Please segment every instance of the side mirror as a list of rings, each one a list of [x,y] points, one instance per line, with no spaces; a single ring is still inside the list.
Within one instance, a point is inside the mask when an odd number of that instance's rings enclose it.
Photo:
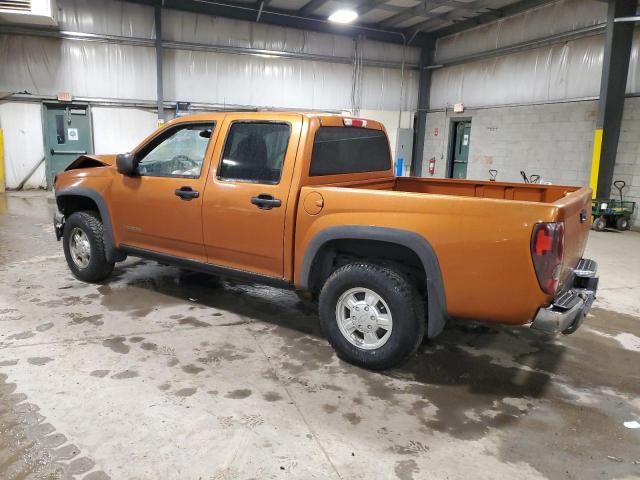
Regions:
[[[137,166],[134,155],[131,153],[125,153],[123,154],[118,154],[116,158],[117,169],[119,173],[129,176],[133,176],[137,174]]]

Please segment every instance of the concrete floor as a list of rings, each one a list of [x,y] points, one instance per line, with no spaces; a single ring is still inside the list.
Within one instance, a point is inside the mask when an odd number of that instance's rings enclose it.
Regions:
[[[301,303],[293,293],[184,272],[134,258],[117,267],[113,279],[101,286],[74,281],[67,268],[60,244],[52,237],[50,193],[0,194],[0,478],[169,479],[428,479],[640,478],[640,429],[627,429],[623,424],[640,418],[640,233],[592,233],[587,253],[601,264],[601,295],[584,327],[573,336],[548,339],[528,330],[454,324],[401,369],[383,373],[368,372],[339,361],[320,334],[314,305]]]

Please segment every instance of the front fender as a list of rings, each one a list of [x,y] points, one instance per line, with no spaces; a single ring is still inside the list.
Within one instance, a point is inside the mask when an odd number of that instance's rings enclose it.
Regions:
[[[127,256],[117,248],[114,240],[112,222],[110,212],[107,203],[101,194],[95,190],[78,186],[70,186],[56,191],[55,195],[58,208],[65,217],[69,214],[63,210],[64,201],[65,197],[81,197],[90,199],[97,206],[103,225],[103,239],[105,250],[105,256],[108,262],[115,262],[124,260]]]

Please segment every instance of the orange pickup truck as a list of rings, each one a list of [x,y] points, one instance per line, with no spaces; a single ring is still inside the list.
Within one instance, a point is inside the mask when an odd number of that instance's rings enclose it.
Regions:
[[[72,273],[82,281],[99,282],[109,277],[116,263],[131,255],[208,273],[247,278],[257,282],[311,292],[318,301],[322,330],[340,357],[370,369],[390,368],[408,359],[424,338],[437,336],[451,317],[514,325],[528,324],[545,332],[575,332],[591,307],[597,289],[596,262],[582,258],[590,226],[591,190],[577,187],[394,176],[387,134],[379,122],[326,114],[271,112],[217,113],[181,117],[159,128],[130,153],[118,155],[83,155],[57,176],[55,229]]]

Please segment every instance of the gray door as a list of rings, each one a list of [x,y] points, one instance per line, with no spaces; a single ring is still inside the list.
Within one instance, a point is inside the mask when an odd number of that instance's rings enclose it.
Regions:
[[[46,165],[47,187],[52,188],[54,176],[65,168],[80,155],[92,152],[92,144],[90,118],[88,106],[84,105],[45,105],[45,117]]]
[[[451,178],[466,179],[467,175],[468,158],[470,145],[470,139],[471,121],[462,121],[454,124],[454,136]]]

